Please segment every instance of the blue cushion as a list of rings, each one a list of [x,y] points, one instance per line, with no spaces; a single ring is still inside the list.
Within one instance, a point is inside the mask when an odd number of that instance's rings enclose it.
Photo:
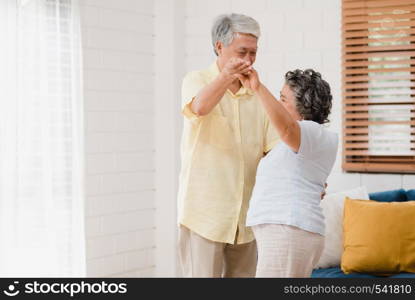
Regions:
[[[377,277],[372,275],[366,274],[362,274],[358,273],[348,274],[343,273],[340,267],[331,267],[333,268],[314,269],[311,276],[313,278],[356,278],[354,277],[361,278],[374,278]]]
[[[377,276],[368,274],[358,273],[347,274],[343,273],[340,267],[333,267],[335,268],[331,268],[317,269],[313,270],[311,277],[314,278],[384,278],[386,277]],[[415,273],[398,273],[400,274],[395,274],[388,277],[386,278],[415,278]]]
[[[415,200],[415,189],[410,189],[412,190],[408,190],[406,191],[407,199],[408,200]]]
[[[370,193],[369,195],[369,199],[381,202],[400,202],[407,201],[407,195],[405,190],[403,189],[399,189],[397,190],[393,190],[380,192]]]

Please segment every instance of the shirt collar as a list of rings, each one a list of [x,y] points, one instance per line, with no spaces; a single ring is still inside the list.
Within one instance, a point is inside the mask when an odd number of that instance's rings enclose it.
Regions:
[[[250,95],[250,96],[254,95],[254,92],[250,89],[248,89],[242,86],[238,91],[236,94],[234,94],[229,90],[226,91],[234,98],[237,98],[244,95]],[[216,61],[212,63],[208,69],[209,71],[209,75],[210,75],[212,79],[219,75],[220,71],[217,64],[217,61]]]

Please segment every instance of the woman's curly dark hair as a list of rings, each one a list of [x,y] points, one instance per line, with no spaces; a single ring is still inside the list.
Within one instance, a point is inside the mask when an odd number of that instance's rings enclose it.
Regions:
[[[303,70],[295,69],[297,70],[287,72],[285,76],[285,83],[290,87],[294,94],[296,99],[296,108],[300,115],[306,120],[311,120],[321,124],[329,122],[328,117],[330,113],[332,105],[332,97],[329,84],[324,80],[322,78],[320,73],[310,69]]]

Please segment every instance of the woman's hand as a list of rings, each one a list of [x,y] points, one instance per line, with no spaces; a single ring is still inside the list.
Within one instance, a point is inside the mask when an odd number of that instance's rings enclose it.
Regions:
[[[237,76],[238,78],[241,82],[244,87],[252,90],[256,92],[258,91],[261,85],[258,74],[256,70],[252,68],[248,73],[244,74],[238,74]]]

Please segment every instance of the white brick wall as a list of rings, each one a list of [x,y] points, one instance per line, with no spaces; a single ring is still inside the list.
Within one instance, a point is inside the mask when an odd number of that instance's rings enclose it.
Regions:
[[[154,254],[155,249],[154,156],[154,92],[152,87],[154,80],[154,20],[153,0],[82,0],[81,5],[81,15],[84,50],[86,149],[86,190],[87,276],[106,277],[134,277],[153,276],[155,268]]]

